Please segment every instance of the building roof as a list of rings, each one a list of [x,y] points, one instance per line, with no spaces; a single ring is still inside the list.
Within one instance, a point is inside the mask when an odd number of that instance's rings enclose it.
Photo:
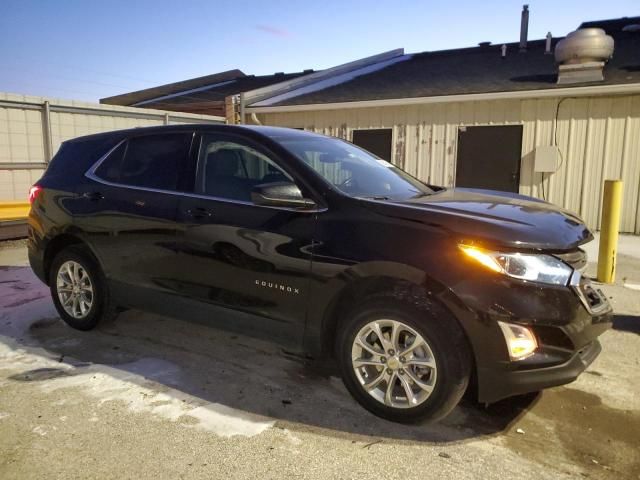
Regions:
[[[246,75],[238,69],[152,88],[101,99],[101,103],[121,105],[139,106],[149,108],[176,110],[176,108],[185,109],[190,111],[209,108],[213,104],[223,103],[227,96],[233,95],[243,92],[260,88],[313,73],[313,69],[292,73],[277,73],[269,75]]]
[[[271,85],[303,76],[314,71],[309,69],[309,71],[290,73],[278,73],[260,76],[248,75],[238,77],[229,81],[221,82],[204,89],[200,89],[196,92],[184,91],[168,98],[162,98],[162,97],[144,102],[146,107],[161,109],[168,105],[185,104],[201,102],[224,101],[227,96],[233,95]]]
[[[231,80],[246,75],[240,70],[235,69],[204,76],[145,89],[105,98],[100,99],[100,103],[115,105],[130,106],[136,103],[162,96],[174,94],[178,92],[201,87]]]
[[[501,44],[413,54],[384,68],[349,79],[345,82],[308,92],[290,92],[285,99],[274,99],[258,102],[255,106],[274,106],[318,104],[436,96],[567,88],[568,84],[557,86],[557,68],[553,54],[545,54],[545,40],[529,41],[525,52],[519,52],[519,43],[507,43],[506,57],[501,57]],[[640,32],[623,31],[624,26],[640,23],[640,17],[585,22],[579,28],[594,27],[602,28],[615,39],[614,55],[604,68],[604,82],[574,84],[569,86],[614,85],[640,82]],[[555,45],[561,38],[553,38],[552,49]]]

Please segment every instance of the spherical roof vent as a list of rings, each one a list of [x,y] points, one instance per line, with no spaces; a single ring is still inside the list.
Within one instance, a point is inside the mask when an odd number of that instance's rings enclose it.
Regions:
[[[606,34],[604,30],[599,28],[583,28],[570,33],[562,40],[557,43],[555,50],[555,59],[557,63],[564,64],[579,64],[591,62],[605,62],[612,56],[614,49],[614,41],[612,37]]]

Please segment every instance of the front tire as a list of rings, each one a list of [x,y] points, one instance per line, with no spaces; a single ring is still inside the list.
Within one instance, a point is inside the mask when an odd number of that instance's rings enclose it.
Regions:
[[[107,284],[102,271],[92,256],[85,248],[78,246],[71,246],[58,253],[53,260],[50,272],[49,285],[54,304],[61,318],[72,328],[80,330],[90,330],[94,328],[102,321],[114,318],[118,312],[111,302]]]
[[[471,354],[463,331],[454,318],[443,308],[431,301],[422,302],[420,308],[390,296],[381,295],[369,298],[353,309],[339,333],[337,340],[337,353],[343,380],[350,393],[362,406],[379,417],[402,423],[413,423],[421,421],[436,421],[446,416],[459,402],[468,387],[471,371]]]

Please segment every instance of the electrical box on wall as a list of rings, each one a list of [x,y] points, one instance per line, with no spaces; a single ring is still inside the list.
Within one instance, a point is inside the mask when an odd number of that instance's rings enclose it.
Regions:
[[[534,171],[536,172],[551,173],[556,172],[559,166],[559,149],[555,146],[537,146],[534,151]]]

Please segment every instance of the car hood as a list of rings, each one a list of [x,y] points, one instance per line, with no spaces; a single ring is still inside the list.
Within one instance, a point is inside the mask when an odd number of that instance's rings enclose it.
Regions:
[[[574,214],[552,204],[531,197],[505,192],[459,188],[441,190],[431,195],[402,201],[367,201],[369,205],[381,214],[416,221],[446,229],[461,241],[474,241],[492,246],[504,246],[521,249],[550,250],[569,250],[591,240],[593,236],[580,218]]]

